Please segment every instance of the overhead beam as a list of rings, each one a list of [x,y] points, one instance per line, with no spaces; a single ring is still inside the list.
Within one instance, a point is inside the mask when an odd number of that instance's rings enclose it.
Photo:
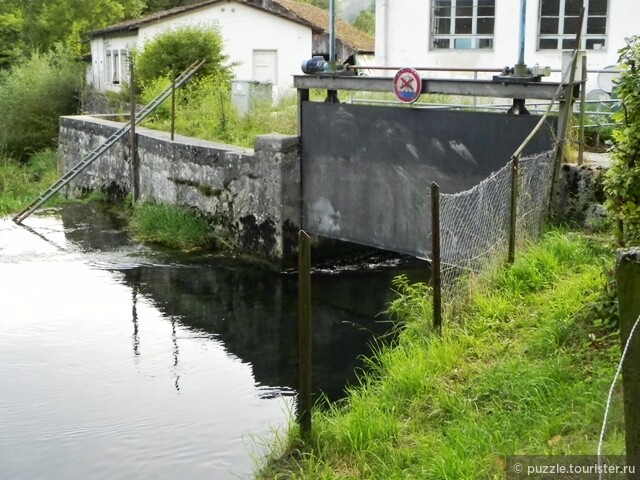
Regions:
[[[493,81],[494,80],[449,79],[423,78],[422,87],[422,93],[428,93],[452,95],[530,99],[543,100],[554,100],[560,87],[560,94],[557,100],[566,100],[569,90],[569,86],[554,82],[526,82],[522,83]],[[321,75],[306,75],[294,76],[294,87],[300,89],[345,90],[354,91],[393,92],[393,79],[389,77],[370,77],[331,75],[325,74]]]

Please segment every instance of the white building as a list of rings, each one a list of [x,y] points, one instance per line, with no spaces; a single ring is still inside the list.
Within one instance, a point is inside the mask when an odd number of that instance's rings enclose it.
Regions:
[[[512,67],[518,62],[521,0],[376,0],[376,65],[386,66],[492,68]],[[587,65],[590,70],[602,69],[617,64],[619,49],[625,45],[625,38],[640,32],[640,2],[636,0],[528,0],[526,4],[525,63],[530,66],[537,64],[557,69],[562,67],[562,50],[574,49],[580,9],[586,7],[580,48],[586,51]],[[598,74],[589,74],[588,90],[598,88]]]
[[[293,87],[292,75],[301,73],[301,62],[315,55],[327,55],[329,14],[321,9],[287,0],[210,0],[193,5],[175,8],[117,24],[89,33],[91,44],[91,64],[87,74],[88,83],[98,90],[118,90],[121,84],[128,82],[127,53],[131,47],[142,48],[146,42],[164,31],[188,25],[216,26],[224,39],[224,51],[231,61],[237,64],[233,69],[235,79],[268,82],[273,84],[276,95]],[[337,46],[338,58],[344,61],[358,55],[373,55],[374,41],[344,21],[337,21]]]

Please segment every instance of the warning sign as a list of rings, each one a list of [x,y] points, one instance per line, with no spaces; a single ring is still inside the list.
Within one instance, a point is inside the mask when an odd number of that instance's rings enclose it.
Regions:
[[[394,78],[393,86],[396,97],[403,103],[414,103],[419,97],[422,90],[422,80],[418,72],[412,68],[405,67],[398,70]]]

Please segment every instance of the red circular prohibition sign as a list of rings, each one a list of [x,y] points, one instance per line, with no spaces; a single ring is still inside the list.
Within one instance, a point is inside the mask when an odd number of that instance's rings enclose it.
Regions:
[[[393,85],[394,93],[398,99],[400,101],[404,103],[414,103],[419,97],[422,90],[422,80],[418,72],[412,68],[406,67],[401,69],[395,74]]]

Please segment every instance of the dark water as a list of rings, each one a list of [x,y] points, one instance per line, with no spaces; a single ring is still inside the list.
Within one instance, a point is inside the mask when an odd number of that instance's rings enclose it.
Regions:
[[[222,479],[249,478],[275,431],[283,432],[294,413],[296,366],[296,275],[272,272],[241,261],[221,257],[175,258],[130,243],[117,216],[89,207],[70,207],[51,215],[28,218],[29,230],[0,219],[0,479]],[[385,332],[390,325],[377,315],[391,298],[390,279],[405,270],[416,276],[417,267],[387,260],[354,268],[315,271],[313,281],[314,386],[334,399],[340,397],[346,384],[354,381],[354,370],[361,365],[359,355],[368,353],[371,339]]]

